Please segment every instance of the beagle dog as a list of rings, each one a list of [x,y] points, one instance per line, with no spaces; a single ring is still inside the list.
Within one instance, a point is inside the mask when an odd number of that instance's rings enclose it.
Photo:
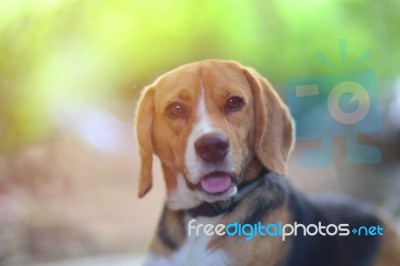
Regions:
[[[254,70],[232,61],[206,60],[181,66],[163,75],[144,90],[138,104],[136,119],[136,130],[141,159],[139,197],[143,197],[152,187],[152,155],[159,156],[167,190],[166,202],[145,265],[242,265],[335,266],[400,265],[400,245],[399,236],[393,225],[376,210],[365,203],[343,198],[312,198],[304,196],[293,188],[286,177],[286,164],[294,143],[294,130],[289,110],[268,81]]]

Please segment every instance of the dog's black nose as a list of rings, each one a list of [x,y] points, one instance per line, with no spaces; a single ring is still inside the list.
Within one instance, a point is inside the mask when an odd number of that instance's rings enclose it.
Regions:
[[[195,143],[195,148],[196,152],[204,161],[209,163],[221,161],[225,157],[229,150],[229,139],[224,135],[215,133],[205,135],[198,139]]]

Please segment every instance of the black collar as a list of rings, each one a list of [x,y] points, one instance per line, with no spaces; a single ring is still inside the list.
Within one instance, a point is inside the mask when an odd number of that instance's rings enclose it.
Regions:
[[[199,216],[212,217],[217,216],[224,213],[230,212],[240,201],[244,196],[256,188],[268,178],[268,173],[271,173],[264,167],[260,172],[255,178],[250,181],[243,183],[238,186],[238,191],[236,195],[230,199],[225,201],[221,201],[212,203],[205,202],[196,207],[186,210],[186,211],[190,216],[195,217]]]

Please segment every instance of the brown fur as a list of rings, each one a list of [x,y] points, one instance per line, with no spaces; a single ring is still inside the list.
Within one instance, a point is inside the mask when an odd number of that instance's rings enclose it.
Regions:
[[[257,235],[250,241],[240,241],[236,238],[228,237],[214,237],[207,248],[212,249],[220,248],[226,251],[230,256],[232,258],[233,266],[248,265],[261,266],[270,266],[277,265],[285,254],[285,252],[290,245],[290,238],[283,242],[280,237],[267,237]],[[286,206],[283,207],[276,210],[271,213],[261,221],[264,224],[275,224],[279,222],[288,223],[292,222]],[[249,200],[246,204],[242,205],[231,215],[225,217],[219,222],[223,224],[228,224],[237,221],[242,221],[246,214],[246,211],[251,203]]]
[[[138,196],[143,197],[152,187],[152,155],[157,155],[160,159],[168,194],[177,188],[176,176],[181,173],[185,175],[188,171],[184,161],[187,141],[194,123],[197,105],[202,88],[204,88],[207,112],[212,124],[229,136],[230,148],[234,154],[234,160],[239,172],[243,170],[243,181],[249,181],[256,176],[263,166],[280,175],[286,175],[286,162],[293,146],[293,129],[289,110],[266,79],[252,69],[244,67],[235,62],[229,61],[208,60],[183,66],[165,74],[145,89],[139,102],[136,120],[136,130],[141,159],[141,166]],[[234,265],[276,265],[285,259],[292,242],[290,238],[284,242],[278,237],[267,237],[257,236],[251,241],[238,241],[238,238],[231,238],[226,237],[215,237],[208,243],[208,249],[224,249],[233,259]],[[184,211],[172,211],[165,207],[158,230],[174,242],[170,245],[179,247],[185,241],[184,220]],[[399,237],[391,225],[387,224],[385,235],[375,261],[377,265],[385,266],[394,265],[392,261],[399,261],[400,248]],[[248,198],[244,198],[234,210],[223,217],[219,223],[226,224],[243,220],[256,201],[260,201],[256,194],[262,192],[255,192]],[[287,223],[293,222],[287,197],[283,203],[263,217],[262,224],[282,222]],[[165,115],[165,108],[174,101],[186,102],[188,114],[184,119],[168,119]],[[231,115],[227,115],[222,111],[226,100],[232,96],[240,96],[245,102],[243,109]],[[172,250],[161,243],[158,233],[151,246],[154,255],[172,256]],[[275,194],[262,196],[260,200],[272,201]]]
[[[378,253],[376,257],[375,264],[377,266],[390,266],[399,265],[400,261],[400,237],[399,233],[396,229],[390,218],[384,213],[380,213],[380,217],[382,218],[383,222],[384,233],[384,237]]]
[[[292,128],[289,111],[267,80],[253,70],[230,61],[222,62],[209,60],[181,67],[165,74],[145,89],[139,102],[136,121],[137,135],[141,158],[141,166],[139,190],[138,197],[142,197],[151,189],[152,179],[151,169],[153,152],[160,158],[168,191],[176,187],[176,177],[179,172],[188,172],[183,161],[186,144],[190,130],[195,118],[193,114],[200,95],[200,87],[211,88],[205,90],[207,102],[207,110],[213,123],[217,125],[230,136],[232,149],[236,151],[244,150],[242,155],[237,157],[236,164],[241,166],[244,161],[247,167],[252,169],[244,174],[245,180],[255,176],[261,166],[260,162],[269,169],[284,176],[286,172],[286,161],[293,145]],[[184,99],[191,108],[192,115],[186,120],[168,121],[164,118],[163,112],[167,105],[173,101]],[[226,98],[233,95],[240,95],[247,103],[244,110],[228,118],[220,112]],[[242,148],[247,146],[248,150]]]
[[[165,207],[162,214],[161,219],[160,217],[161,222],[157,230],[167,230],[173,234],[173,240],[177,246],[182,245],[186,237],[183,222],[183,212],[175,212],[169,210]],[[172,255],[172,250],[168,248],[160,241],[159,236],[160,232],[157,233],[153,238],[150,244],[150,249],[156,254],[163,256],[168,257]]]

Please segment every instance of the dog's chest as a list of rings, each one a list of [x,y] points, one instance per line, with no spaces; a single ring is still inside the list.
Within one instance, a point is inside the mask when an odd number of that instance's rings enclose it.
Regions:
[[[214,226],[218,223],[219,217],[213,218],[196,218],[196,222],[192,223],[192,226],[199,227],[198,234],[197,234],[196,230],[192,230],[190,236],[188,235],[182,246],[168,257],[162,257],[152,254],[146,261],[145,265],[166,266],[184,266],[188,265],[199,266],[205,265],[210,266],[220,266],[229,265],[228,256],[224,250],[219,248],[213,249],[208,249],[207,247],[209,243],[214,236],[205,235],[203,229],[205,224],[213,224]]]

